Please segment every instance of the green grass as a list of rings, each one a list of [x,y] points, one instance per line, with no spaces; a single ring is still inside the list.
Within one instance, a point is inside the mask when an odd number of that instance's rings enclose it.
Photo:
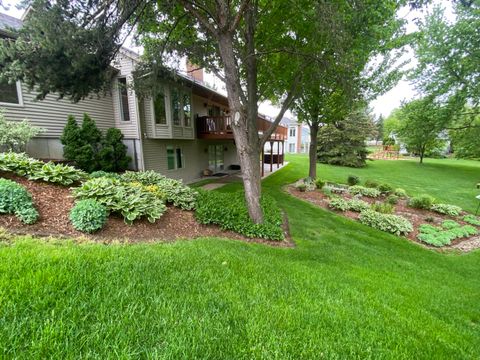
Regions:
[[[22,238],[0,245],[0,358],[51,358],[272,359],[324,358],[329,359],[472,359],[480,357],[480,251],[465,254],[441,253],[425,249],[406,240],[377,231],[301,201],[281,192],[280,187],[302,177],[306,168],[305,157],[291,157],[289,166],[264,180],[264,191],[274,196],[288,215],[296,248],[278,248],[221,239],[206,239],[171,243],[122,245],[76,244],[64,241],[52,242]],[[335,168],[320,166],[332,176],[344,177]],[[239,189],[240,184],[229,184],[218,191],[233,191]],[[448,171],[453,177],[463,174]]]
[[[389,183],[393,186],[404,188],[410,196],[420,195],[425,193],[431,195],[440,201],[460,206],[468,211],[474,212],[478,204],[475,196],[480,194],[480,190],[476,189],[476,184],[480,182],[480,161],[476,161],[449,159],[425,159],[425,164],[419,164],[417,160],[400,160],[396,161],[382,160],[367,161],[367,167],[358,169],[320,164],[317,169],[319,178],[331,181],[346,183],[349,174],[360,176],[362,184],[368,179]],[[294,163],[304,174],[308,174],[307,156],[299,155],[290,155],[286,160]]]

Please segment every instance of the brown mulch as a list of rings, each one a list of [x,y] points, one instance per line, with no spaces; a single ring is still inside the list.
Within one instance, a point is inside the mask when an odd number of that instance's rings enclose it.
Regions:
[[[477,235],[466,238],[456,239],[452,241],[451,245],[440,248],[429,245],[422,242],[417,239],[418,229],[421,224],[428,224],[436,226],[440,226],[444,220],[453,220],[463,225],[470,225],[458,218],[440,214],[430,211],[422,209],[415,209],[407,206],[407,201],[401,198],[398,203],[394,207],[394,214],[404,217],[412,223],[414,230],[407,235],[406,238],[423,246],[432,249],[440,250],[445,249],[457,249],[463,251],[469,251],[480,248],[480,239]],[[333,210],[328,207],[328,197],[320,191],[301,192],[292,185],[289,185],[284,188],[289,194],[323,208],[354,220],[358,220],[360,213],[351,211],[342,212]],[[362,197],[362,200],[372,204],[376,202],[385,200],[385,197],[374,198]],[[346,199],[350,199],[353,197],[349,194],[337,194]],[[465,212],[460,215],[466,215]]]
[[[181,239],[193,239],[203,237],[216,237],[261,243],[279,247],[293,247],[294,243],[289,235],[288,224],[286,218],[283,227],[287,238],[283,241],[273,241],[257,238],[248,238],[234,232],[221,230],[217,225],[204,225],[197,222],[192,211],[185,211],[168,205],[167,210],[159,220],[152,224],[145,219],[137,220],[131,225],[125,224],[122,217],[111,213],[104,228],[94,234],[85,234],[74,229],[69,220],[69,213],[74,204],[74,199],[69,188],[38,181],[33,181],[8,173],[0,172],[0,177],[11,179],[25,186],[32,196],[35,205],[40,215],[39,219],[35,224],[25,225],[12,215],[0,215],[0,226],[12,234],[31,235],[41,237],[51,236],[61,238],[85,238],[104,243],[119,242],[126,242],[133,243],[137,242],[170,241]]]

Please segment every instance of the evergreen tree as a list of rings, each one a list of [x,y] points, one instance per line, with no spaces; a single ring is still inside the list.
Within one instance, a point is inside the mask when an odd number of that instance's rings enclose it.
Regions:
[[[101,169],[105,171],[112,172],[118,172],[126,170],[131,159],[127,154],[127,146],[123,142],[124,136],[119,129],[113,128],[108,129],[105,137],[102,143],[102,148],[99,154],[100,164]]]
[[[78,148],[75,160],[78,166],[82,169],[88,172],[92,172],[100,169],[99,158],[99,153],[101,149],[102,133],[97,127],[95,122],[88,114],[84,114],[82,125],[80,129],[80,136],[82,140],[81,146]]]
[[[66,126],[64,127],[62,135],[60,139],[63,146],[63,154],[65,159],[71,161],[76,161],[79,149],[85,144],[82,138],[80,129],[73,115],[69,115]]]

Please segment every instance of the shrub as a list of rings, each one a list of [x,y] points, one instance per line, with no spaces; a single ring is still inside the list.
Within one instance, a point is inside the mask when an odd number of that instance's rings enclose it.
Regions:
[[[105,177],[115,179],[119,179],[122,177],[118,174],[113,172],[108,172],[100,170],[99,171],[95,171],[89,174],[89,177],[92,178],[96,178]]]
[[[347,179],[347,183],[351,186],[356,185],[360,183],[360,178],[358,176],[354,175],[349,175]]]
[[[299,190],[301,192],[306,192],[307,187],[306,184],[302,183],[298,184],[295,186],[297,190]]]
[[[123,171],[127,169],[131,159],[127,154],[127,146],[123,142],[124,136],[119,129],[111,128],[107,130],[105,137],[102,142],[102,147],[99,153],[99,158],[100,166],[104,171],[115,172]]]
[[[44,132],[44,129],[31,125],[26,119],[20,122],[16,121],[6,121],[4,114],[4,110],[0,108],[0,151],[11,151],[20,152],[24,151],[29,140],[43,132]]]
[[[384,183],[382,184],[380,184],[377,189],[382,193],[387,194],[393,191],[393,187],[391,185]]]
[[[391,194],[393,195],[389,195],[386,201],[387,201],[388,204],[394,205],[398,204],[399,198],[397,195]]]
[[[362,212],[362,211],[370,209],[370,204],[362,200],[356,199],[352,199],[347,202],[349,210],[357,212]]]
[[[360,222],[371,227],[387,232],[398,235],[405,235],[414,230],[411,223],[406,219],[400,216],[389,214],[384,214],[371,210],[367,210],[362,212],[361,213],[359,219]]]
[[[461,213],[462,209],[459,207],[454,205],[446,204],[434,204],[431,206],[431,210],[438,213],[451,216],[457,216]]]
[[[358,195],[370,197],[375,198],[379,196],[380,196],[380,191],[374,188],[369,188],[357,185],[353,185],[355,186],[351,186],[348,190],[350,194],[354,195]]]
[[[38,213],[33,204],[32,198],[28,191],[21,185],[11,180],[0,178],[0,214],[14,214],[21,221],[27,224],[32,224],[36,222],[38,218]]]
[[[165,195],[164,200],[184,210],[193,210],[196,205],[196,200],[197,194],[196,190],[184,185],[182,181],[168,178],[154,171],[136,172],[128,171],[120,177],[123,181],[138,182],[145,186],[153,185],[157,185],[159,191]]]
[[[126,223],[131,224],[134,220],[145,217],[152,223],[161,217],[166,210],[164,202],[152,193],[144,189],[143,186],[136,186],[114,179],[102,177],[104,178],[94,178],[84,183],[73,191],[75,197],[82,199],[93,199],[106,207],[108,211],[121,213]]]
[[[420,196],[414,197],[409,200],[408,205],[409,206],[413,208],[422,209],[430,209],[434,201],[434,198],[428,195],[422,195]]]
[[[333,197],[330,201],[328,205],[330,208],[336,210],[341,211],[343,212],[348,210],[349,209],[349,205],[347,201],[340,197]]]
[[[282,214],[274,199],[264,195],[261,199],[261,204],[264,214],[264,222],[261,224],[254,224],[250,219],[246,205],[244,195],[240,192],[232,194],[200,190],[198,197],[199,197],[198,204],[195,214],[197,220],[203,224],[215,224],[226,230],[231,230],[252,238],[262,238],[272,240],[284,240],[284,234],[282,228]]]
[[[371,209],[375,211],[380,213],[389,214],[393,213],[393,206],[392,204],[386,203],[377,202],[371,206]]]
[[[479,226],[480,226],[480,218],[476,217],[475,215],[469,214],[463,217],[463,221],[464,221],[472,225]]]
[[[325,181],[321,179],[316,179],[315,184],[317,188],[318,189],[322,189],[324,187],[325,183]]]
[[[463,226],[459,224],[452,220],[447,220],[442,223],[442,227],[438,227],[427,224],[420,225],[419,230],[419,234],[417,235],[417,239],[428,244],[438,247],[450,245],[453,240],[460,238],[476,235],[478,232],[475,228],[469,225]]]
[[[401,188],[398,188],[394,190],[394,195],[398,196],[400,198],[406,198],[407,196],[407,194],[405,190]]]
[[[373,180],[368,179],[365,183],[365,187],[370,188],[377,188],[379,185],[379,183]]]
[[[95,200],[91,199],[79,200],[72,209],[70,213],[70,220],[74,228],[79,231],[87,233],[92,233],[101,229],[102,229],[106,222],[108,217],[108,212],[104,205],[101,204]]]
[[[71,166],[67,165],[59,164],[55,164],[50,162],[44,164],[41,168],[35,171],[35,172],[28,176],[29,179],[34,180],[42,180],[46,182],[55,183],[66,186],[74,183],[84,179],[87,177],[86,173]]]

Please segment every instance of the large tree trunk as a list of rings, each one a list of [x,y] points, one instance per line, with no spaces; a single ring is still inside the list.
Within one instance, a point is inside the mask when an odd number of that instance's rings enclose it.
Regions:
[[[251,95],[251,91],[256,91],[256,84],[252,84],[250,80],[248,85],[252,87],[249,92],[248,102],[240,85],[240,79],[233,49],[233,35],[229,32],[220,34],[219,39],[219,51],[224,67],[229,106],[232,112],[232,126],[239,160],[242,171],[242,175],[248,211],[253,222],[258,223],[263,223],[263,213],[260,204],[261,193],[260,162],[260,147],[258,134],[257,121],[258,106],[256,102],[256,96]]]
[[[318,131],[319,127],[318,123],[313,123],[309,125],[310,129],[310,135],[309,158],[309,177],[316,180],[317,174],[316,170],[317,166],[317,155],[318,135]]]

